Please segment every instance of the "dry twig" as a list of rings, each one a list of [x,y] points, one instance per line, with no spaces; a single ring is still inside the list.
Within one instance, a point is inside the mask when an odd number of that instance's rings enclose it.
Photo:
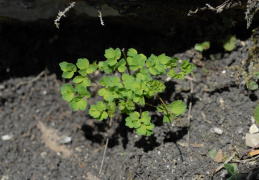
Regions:
[[[20,86],[31,83],[38,80],[41,76],[45,74],[45,71],[42,71],[41,73],[31,80],[18,83],[15,88],[18,89]]]
[[[107,137],[106,142],[106,143],[103,155],[101,165],[99,171],[99,176],[101,173],[102,169],[104,161],[104,160],[106,153],[107,148],[109,140],[109,136]],[[110,128],[109,132],[108,133],[108,136],[110,131],[111,129],[112,123],[112,117],[110,117],[110,121],[109,124]]]
[[[189,107],[187,121],[188,119],[188,150],[190,150],[190,125],[191,113],[192,103],[193,89],[193,78],[188,80],[190,80],[190,87],[191,85],[190,94],[190,98]]]

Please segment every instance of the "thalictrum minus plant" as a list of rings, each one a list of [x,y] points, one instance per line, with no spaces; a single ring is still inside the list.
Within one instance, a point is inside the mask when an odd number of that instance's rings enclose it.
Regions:
[[[166,87],[162,81],[158,80],[158,77],[166,74],[175,79],[184,79],[186,74],[191,73],[195,66],[187,60],[180,61],[179,59],[174,57],[172,58],[163,54],[157,56],[153,54],[148,58],[143,54],[139,54],[136,50],[132,48],[128,50],[127,55],[117,47],[116,49],[110,48],[105,50],[105,55],[106,61],[95,62],[91,64],[87,58],[78,59],[76,65],[66,62],[61,62],[60,67],[63,72],[62,77],[66,79],[72,79],[73,85],[69,83],[62,85],[61,90],[62,97],[64,100],[69,102],[69,106],[73,108],[74,111],[81,110],[85,110],[88,104],[87,99],[91,97],[91,95],[87,88],[93,83],[95,83],[99,86],[98,95],[103,97],[103,101],[98,101],[97,103],[90,106],[89,113],[92,117],[99,121],[106,119],[109,117],[113,117],[116,111],[127,114],[128,116],[125,120],[125,125],[131,128],[135,128],[138,135],[150,136],[153,132],[154,125],[151,121],[151,118],[148,111],[140,112],[136,111],[136,107],[138,106],[142,107],[146,105],[146,98],[157,96],[162,104],[157,106],[151,105],[156,107],[159,112],[163,112],[164,115],[163,122],[167,123],[171,123],[174,118],[184,113],[186,109],[186,105],[180,100],[175,101],[169,104],[164,102],[158,94],[163,92]],[[98,70],[107,74],[98,83],[93,80],[90,74],[94,72]],[[115,72],[119,72],[120,76],[115,76]],[[78,72],[78,76],[74,74]]]

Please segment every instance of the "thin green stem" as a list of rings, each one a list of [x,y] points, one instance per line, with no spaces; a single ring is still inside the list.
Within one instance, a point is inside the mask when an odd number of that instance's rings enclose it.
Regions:
[[[171,113],[162,99],[158,94],[155,95],[157,95],[159,99],[162,103],[170,115],[173,122],[173,117],[172,113]]]
[[[158,107],[151,104],[147,103],[145,103],[145,104],[155,108],[156,108]]]
[[[96,81],[88,74],[86,75],[89,77],[100,89],[100,87]]]
[[[130,76],[131,74],[127,60],[127,58],[123,47],[122,51],[126,62],[126,66],[129,74]]]

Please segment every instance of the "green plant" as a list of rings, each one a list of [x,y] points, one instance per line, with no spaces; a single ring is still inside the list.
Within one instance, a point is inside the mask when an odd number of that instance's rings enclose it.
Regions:
[[[210,48],[210,42],[208,41],[206,41],[200,44],[196,44],[194,48],[196,51],[200,51],[201,52]]]
[[[126,119],[126,126],[136,129],[137,134],[149,136],[153,133],[154,124],[151,122],[151,118],[148,111],[142,112],[142,107],[149,104],[146,103],[146,98],[157,96],[162,104],[158,106],[150,105],[155,108],[156,106],[157,110],[164,113],[164,122],[172,122],[174,118],[184,113],[186,109],[186,105],[180,100],[172,102],[171,104],[166,104],[157,93],[163,92],[166,87],[163,82],[159,80],[159,76],[166,74],[175,79],[184,79],[186,74],[189,74],[196,67],[187,60],[178,61],[180,59],[168,57],[164,54],[157,56],[153,54],[148,58],[143,54],[139,54],[136,50],[132,48],[128,50],[127,55],[118,48],[116,49],[110,48],[105,50],[106,61],[101,61],[97,64],[96,62],[90,64],[88,59],[84,58],[77,61],[76,65],[65,62],[60,63],[60,67],[63,72],[62,77],[66,79],[73,79],[74,85],[68,83],[61,86],[62,99],[69,102],[69,106],[76,110],[85,110],[87,106],[87,99],[91,97],[90,93],[87,89],[91,84],[93,82],[99,86],[98,95],[103,97],[103,101],[99,101],[94,105],[90,105],[89,113],[92,117],[100,121],[109,117],[113,117],[116,111],[119,111],[128,115]],[[104,76],[97,84],[90,75],[90,74],[98,70],[105,73],[111,76]],[[137,105],[141,112],[137,112],[136,109]],[[115,76],[115,72],[119,72],[119,76]],[[122,53],[123,52],[124,58],[122,58]],[[78,75],[74,75],[77,71]]]
[[[237,164],[233,163],[228,163],[224,164],[224,166],[228,172],[230,176],[230,177],[226,179],[228,180],[241,180],[241,179],[238,175],[238,171]]]
[[[223,41],[222,40],[223,44],[223,48],[227,51],[233,51],[236,45],[235,46],[236,42],[236,37],[233,35],[228,35],[228,37],[227,35]]]

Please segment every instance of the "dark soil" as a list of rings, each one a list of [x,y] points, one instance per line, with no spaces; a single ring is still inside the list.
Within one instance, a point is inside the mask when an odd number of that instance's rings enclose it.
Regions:
[[[253,44],[249,34],[238,37],[235,50],[231,52],[220,50],[210,51],[216,55],[215,60],[210,59],[209,52],[200,57],[201,61],[197,61],[199,55],[193,50],[194,44],[187,45],[175,36],[146,29],[118,23],[111,24],[109,20],[105,21],[106,29],[99,24],[99,19],[94,19],[79,27],[73,21],[68,27],[64,26],[58,31],[53,27],[49,27],[46,23],[22,24],[2,23],[0,27],[1,50],[0,119],[0,136],[11,135],[11,140],[0,140],[0,174],[1,180],[13,179],[17,180],[32,179],[88,179],[92,180],[105,179],[159,179],[163,180],[184,179],[224,179],[228,177],[225,168],[213,174],[213,171],[223,163],[217,163],[206,154],[213,148],[222,149],[225,160],[235,152],[238,157],[248,148],[245,144],[245,134],[248,132],[259,95],[258,91],[251,91],[241,84],[242,79],[238,71],[230,67],[242,67],[248,56],[248,50]],[[187,105],[192,102],[190,129],[188,129],[187,112],[177,120],[176,126],[167,125],[162,123],[162,117],[156,112],[152,112],[152,122],[155,123],[154,135],[147,137],[138,136],[135,132],[125,126],[124,118],[117,114],[110,129],[107,121],[99,122],[91,118],[86,111],[73,112],[66,102],[61,99],[60,88],[64,82],[60,77],[59,62],[64,61],[76,62],[77,58],[84,57],[94,60],[103,60],[104,50],[109,47],[134,48],[148,56],[152,53],[158,54],[164,52],[171,56],[176,56],[182,59],[190,59],[199,63],[193,74],[193,96],[190,91],[190,81],[186,79],[181,81],[170,80],[166,82],[167,90],[160,96],[168,102],[179,99],[183,100]],[[258,161],[237,164],[242,178],[252,180],[259,179]],[[99,173],[106,140],[109,134],[110,139],[101,175]],[[223,134],[219,135],[211,131],[215,126],[223,130]],[[95,103],[99,98],[94,97],[89,100],[89,104]],[[72,140],[67,143],[62,142],[65,138],[71,136]],[[190,151],[187,146],[188,138],[188,130],[190,134]],[[94,77],[99,79],[103,74],[99,74]]]

